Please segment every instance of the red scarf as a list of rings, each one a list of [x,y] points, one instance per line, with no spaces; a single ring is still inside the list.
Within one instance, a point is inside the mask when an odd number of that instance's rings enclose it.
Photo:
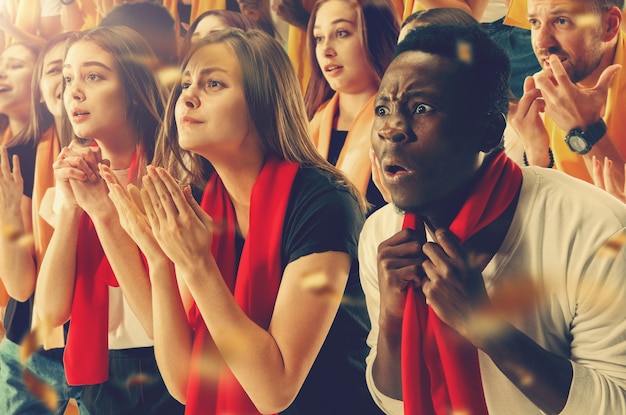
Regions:
[[[67,380],[69,385],[87,385],[103,383],[108,379],[109,366],[108,349],[109,295],[109,286],[118,287],[119,285],[99,240],[94,224],[87,214],[83,213],[79,224],[76,257],[76,275],[71,313],[71,320],[64,355],[64,363]],[[137,163],[134,155],[129,172],[129,182],[137,173]]]
[[[407,295],[403,319],[401,356],[404,409],[406,415],[440,415],[454,413],[465,413],[471,415],[488,415],[482,386],[477,349],[454,330],[441,321],[427,304],[421,290],[411,289]],[[505,155],[503,151],[483,164],[474,188],[450,226],[450,230],[463,242],[497,219],[511,204],[521,187],[522,175],[520,168]],[[421,221],[415,214],[405,214],[403,228],[416,228]]]
[[[261,327],[268,329],[282,276],[281,247],[283,223],[294,178],[299,168],[299,164],[272,158],[265,163],[252,190],[250,208],[250,225],[238,268],[236,269],[235,234],[235,213],[228,195],[218,175],[214,173],[206,186],[201,205],[204,209],[224,231],[214,234],[211,250],[226,283],[242,310]],[[190,415],[208,414],[213,415],[231,414],[236,415],[260,414],[230,370],[222,362],[217,376],[210,376],[211,364],[207,368],[208,355],[219,358],[219,353],[195,304],[189,312],[190,322],[195,331],[191,369],[188,387],[185,414]]]

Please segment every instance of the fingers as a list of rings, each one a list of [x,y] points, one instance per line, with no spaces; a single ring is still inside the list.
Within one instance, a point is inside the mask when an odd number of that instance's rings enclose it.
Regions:
[[[545,107],[541,90],[536,87],[534,78],[530,76],[525,78],[524,85],[524,93],[521,99],[516,103],[510,103],[510,107],[512,110],[512,115],[526,118],[529,114],[536,115],[543,111]]]
[[[117,177],[111,170],[109,166],[101,163],[98,166],[100,175],[104,180],[111,191],[111,185],[112,185],[116,184],[121,186],[121,184]]]
[[[569,76],[565,70],[562,63],[557,55],[551,55],[549,58],[549,63],[553,78],[556,82],[556,84],[560,85],[566,83],[571,82]]]
[[[622,69],[621,65],[615,64],[607,67],[601,74],[598,81],[594,87],[594,89],[598,89],[604,91],[608,91],[610,85],[614,76]]]
[[[597,159],[595,155],[592,158],[592,178],[594,185],[602,189],[605,189],[604,178],[603,166],[601,162]]]
[[[152,166],[148,166],[147,170],[148,172],[147,177],[149,186],[147,187],[155,212],[161,220],[166,220],[169,218],[174,218],[178,215],[179,211],[173,198],[176,192],[180,193],[179,198],[184,199],[180,190],[177,185],[168,187],[169,180],[173,181],[172,177],[162,169],[157,169]],[[163,170],[162,172],[157,171],[159,170]]]
[[[172,215],[176,214],[180,214],[184,212],[188,212],[189,204],[184,195],[182,190],[174,178],[163,168],[156,168],[155,171],[158,175],[167,193],[167,198],[170,203],[166,206],[173,208]],[[161,198],[164,203],[163,198],[165,194],[161,194]]]
[[[9,177],[11,174],[11,170],[9,165],[8,154],[7,148],[5,146],[1,146],[0,149],[0,172],[3,177]]]
[[[605,190],[614,195],[618,194],[620,190],[617,186],[615,178],[614,169],[614,162],[607,157],[605,157],[604,161],[603,172],[602,177],[603,175],[604,186]]]
[[[213,228],[213,221],[211,217],[207,214],[197,202],[194,198],[190,186],[186,186],[183,190],[183,193],[187,203],[195,214],[202,222],[207,228]]]
[[[82,181],[89,180],[96,182],[99,178],[83,158],[69,147],[65,147],[61,151],[59,155],[53,164],[53,168],[55,173],[55,177],[59,180],[67,181],[71,179]]]

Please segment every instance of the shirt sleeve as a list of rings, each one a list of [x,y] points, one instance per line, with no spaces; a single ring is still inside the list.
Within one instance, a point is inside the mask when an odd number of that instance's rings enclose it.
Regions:
[[[289,204],[283,234],[284,259],[285,265],[307,255],[332,251],[348,253],[354,261],[357,257],[358,236],[364,221],[364,214],[360,211],[356,198],[344,187],[334,182],[334,179],[316,169],[302,168],[293,184],[294,188]]]
[[[581,276],[577,289],[578,293],[576,309],[571,326],[571,358],[573,370],[573,377],[567,402],[561,414],[566,415],[599,413],[600,414],[626,414],[626,316],[624,304],[626,304],[626,285],[624,280],[626,267],[626,228],[611,238],[591,260]],[[620,240],[621,246],[615,247]]]

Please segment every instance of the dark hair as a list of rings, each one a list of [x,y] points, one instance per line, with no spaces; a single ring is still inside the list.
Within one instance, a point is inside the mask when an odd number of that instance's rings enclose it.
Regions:
[[[101,21],[99,25],[101,27],[124,26],[134,30],[142,36],[150,45],[161,65],[176,65],[178,58],[178,53],[177,38],[174,19],[166,8],[160,4],[147,1],[149,2],[127,3],[121,4],[112,9]]]
[[[408,33],[404,40],[399,43],[394,54],[394,58],[407,51],[418,51],[443,56],[458,63],[457,80],[463,87],[458,94],[468,101],[467,110],[468,116],[479,115],[507,114],[509,105],[509,80],[510,66],[509,59],[505,52],[478,26],[436,25],[418,26]]]
[[[148,43],[136,32],[126,27],[98,27],[89,30],[73,34],[67,42],[66,53],[76,43],[80,41],[94,43],[112,55],[115,61],[119,76],[122,81],[126,99],[125,107],[128,111],[127,118],[131,122],[138,137],[141,163],[150,163],[154,154],[155,140],[162,123],[162,117],[164,106],[163,88],[147,63],[153,61],[155,57]],[[69,142],[76,137],[65,110],[63,116],[61,135],[61,143]],[[93,139],[98,137],[82,137],[88,139]],[[64,91],[66,86],[64,81]]]
[[[467,26],[478,25],[479,23],[474,17],[462,9],[456,8],[431,8],[417,11],[408,16],[404,21],[401,26],[402,29],[408,24],[415,22],[414,24],[425,24],[456,25]]]
[[[67,32],[56,36],[51,39],[44,45],[39,54],[35,63],[31,85],[31,112],[29,122],[24,129],[15,135],[10,141],[9,146],[31,142],[33,146],[37,145],[42,136],[55,122],[53,115],[51,114],[42,98],[40,86],[40,81],[43,75],[44,67],[44,61],[47,55],[54,47],[67,41],[73,34],[73,32]],[[69,142],[60,144],[62,147],[68,145]]]
[[[361,35],[368,60],[381,80],[387,67],[392,59],[393,51],[396,45],[399,32],[399,17],[395,8],[390,0],[343,0],[355,9],[361,24]],[[322,104],[331,98],[334,92],[324,77],[316,57],[313,31],[317,14],[321,6],[331,0],[317,0],[310,15],[307,31],[307,45],[309,57],[312,66],[310,78],[307,86],[304,98],[308,118],[312,119],[315,113]]]
[[[327,162],[314,147],[310,136],[300,86],[291,62],[282,46],[265,32],[258,30],[250,30],[245,32],[240,29],[233,28],[214,32],[193,44],[181,66],[183,70],[195,53],[202,53],[201,49],[214,44],[223,44],[230,48],[236,56],[240,66],[244,93],[250,121],[260,140],[262,149],[265,155],[274,155],[281,159],[298,162],[310,166],[314,166],[327,172],[348,188],[365,209],[365,201],[340,171]],[[160,135],[154,164],[164,166],[184,184],[192,183],[202,186],[212,168],[203,158],[179,147],[178,134],[174,116],[176,103],[183,91],[180,84],[173,89],[168,102],[164,118],[164,127]]]
[[[253,29],[262,29],[257,22],[251,18],[238,12],[227,10],[210,10],[204,12],[197,17],[190,26],[183,40],[180,52],[180,61],[182,61],[189,52],[192,44],[192,36],[200,22],[205,18],[209,16],[215,16],[224,20],[227,26],[241,29],[245,31]]]

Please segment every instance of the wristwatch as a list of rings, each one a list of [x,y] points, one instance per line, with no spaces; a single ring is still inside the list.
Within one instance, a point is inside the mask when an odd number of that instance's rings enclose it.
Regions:
[[[565,141],[571,150],[575,153],[583,155],[589,152],[594,145],[606,134],[607,127],[602,118],[599,121],[591,125],[584,131],[578,128],[575,128],[569,131],[565,138]]]

